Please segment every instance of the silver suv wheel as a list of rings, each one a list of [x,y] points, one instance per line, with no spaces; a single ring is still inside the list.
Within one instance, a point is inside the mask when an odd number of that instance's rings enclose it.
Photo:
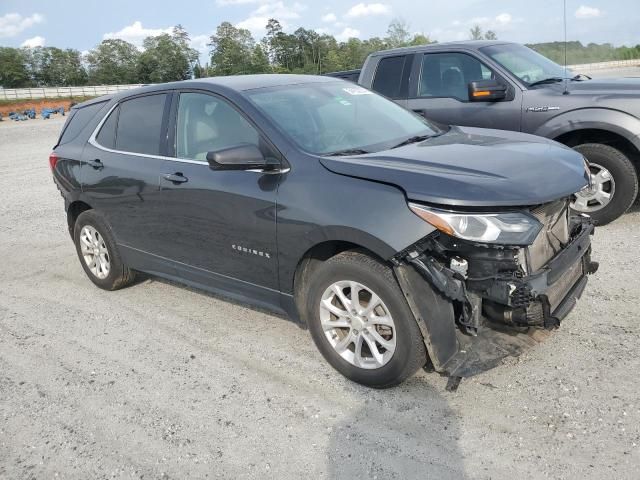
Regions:
[[[110,271],[110,256],[106,245],[104,239],[96,229],[90,225],[85,225],[80,232],[80,247],[82,255],[87,266],[93,275],[99,279],[103,279],[107,277]]]
[[[354,366],[365,369],[376,369],[386,365],[391,359],[396,349],[396,330],[394,322],[389,310],[376,293],[364,285],[354,281],[343,280],[334,283],[327,288],[322,296],[319,308],[321,325],[328,342],[341,357]]]

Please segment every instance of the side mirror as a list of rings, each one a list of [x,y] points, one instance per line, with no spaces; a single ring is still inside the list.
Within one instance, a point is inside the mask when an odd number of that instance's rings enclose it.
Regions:
[[[216,151],[207,152],[206,158],[211,169],[216,170],[239,170],[260,169],[267,168],[269,164],[257,146],[250,144],[242,144]]]
[[[481,80],[479,81],[470,82],[468,86],[469,98],[470,101],[481,102],[492,102],[506,99],[507,87],[501,84],[494,80]]]

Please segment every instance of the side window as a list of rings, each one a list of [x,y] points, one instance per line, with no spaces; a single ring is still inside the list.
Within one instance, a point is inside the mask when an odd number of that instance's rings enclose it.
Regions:
[[[118,117],[119,107],[116,107],[109,115],[109,116],[103,124],[101,128],[96,137],[97,143],[106,148],[114,149],[115,147],[116,129]]]
[[[374,80],[372,86],[373,90],[391,99],[406,98],[406,90],[405,83],[408,87],[408,75],[410,68],[410,60],[411,56],[406,55],[382,58],[377,67]]]
[[[252,144],[260,147],[260,136],[254,127],[226,101],[210,95],[198,93],[180,93],[176,130],[176,157],[185,159],[206,160],[206,154],[210,151],[215,151],[242,144]]]
[[[468,101],[468,86],[470,82],[495,78],[494,73],[477,59],[469,54],[451,52],[453,53],[442,53],[424,54],[422,61],[421,72],[418,93],[418,97],[447,97],[454,98],[464,101]]]
[[[159,155],[162,135],[163,116],[167,94],[155,94],[124,101],[119,105],[115,142],[115,148],[121,151],[154,155]]]

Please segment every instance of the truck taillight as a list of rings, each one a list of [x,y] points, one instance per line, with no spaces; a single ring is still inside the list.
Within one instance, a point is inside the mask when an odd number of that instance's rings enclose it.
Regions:
[[[49,157],[49,161],[50,167],[52,171],[54,170],[59,158],[55,152],[52,152]]]

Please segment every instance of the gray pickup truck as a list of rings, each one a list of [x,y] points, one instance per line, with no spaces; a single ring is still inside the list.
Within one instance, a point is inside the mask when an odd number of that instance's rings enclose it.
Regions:
[[[583,75],[565,74],[564,68],[523,45],[498,41],[468,41],[437,44],[380,51],[368,56],[361,71],[337,72],[330,75],[351,80],[382,94],[438,123],[518,131],[550,138],[575,149],[586,157],[591,167],[591,185],[574,196],[572,206],[575,210],[589,214],[597,224],[605,224],[619,217],[634,203],[638,193],[638,173],[640,169],[640,78],[595,80]],[[551,170],[548,174],[548,182],[554,182],[556,173]]]

